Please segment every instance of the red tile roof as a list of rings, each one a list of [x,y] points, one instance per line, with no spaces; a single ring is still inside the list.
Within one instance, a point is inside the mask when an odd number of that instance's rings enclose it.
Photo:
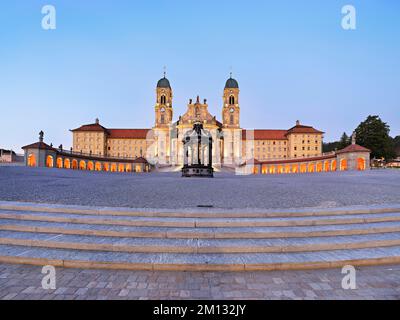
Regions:
[[[116,139],[142,139],[151,138],[152,134],[151,129],[109,129],[108,128],[109,138]]]
[[[309,133],[318,134],[322,134],[325,133],[316,129],[311,126],[301,125],[299,124],[289,129],[286,134],[299,133]]]
[[[345,148],[337,151],[337,154],[345,153],[358,152],[370,152],[372,151],[368,149],[359,145],[355,144],[351,144]]]
[[[287,140],[286,136],[285,135],[287,131],[285,130],[268,130],[257,129],[253,130],[242,130],[242,140],[247,140],[245,139],[252,140],[253,138],[253,131],[254,133],[254,140]]]
[[[143,157],[139,157],[135,159],[134,162],[137,163],[142,163],[146,164],[149,162]]]
[[[37,142],[23,147],[21,148],[23,149],[37,149],[48,150],[52,150],[57,151],[52,147],[43,142]]]
[[[148,132],[152,130],[148,129],[108,129],[104,127],[97,123],[92,124],[82,125],[81,127],[71,130],[73,132],[83,132],[81,131],[90,132],[103,132],[107,134],[109,138],[120,139],[144,139],[148,136]],[[148,138],[151,138],[151,132],[150,134]]]
[[[92,124],[82,125],[81,127],[71,130],[73,132],[85,131],[100,132],[107,132],[107,129],[99,124],[97,123]]]

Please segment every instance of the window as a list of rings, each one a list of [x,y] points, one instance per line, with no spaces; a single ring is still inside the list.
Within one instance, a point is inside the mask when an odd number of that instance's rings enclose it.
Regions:
[[[165,95],[162,95],[161,98],[161,104],[166,104],[166,99]]]
[[[161,116],[160,123],[163,124],[164,124],[165,118],[163,114]]]
[[[230,124],[233,125],[234,123],[234,117],[231,113],[230,118]]]
[[[229,104],[231,105],[235,104],[235,100],[234,96],[230,96],[229,99]]]

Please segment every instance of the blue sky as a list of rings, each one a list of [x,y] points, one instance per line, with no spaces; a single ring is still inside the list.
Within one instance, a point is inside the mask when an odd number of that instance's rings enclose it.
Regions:
[[[245,128],[288,129],[298,120],[326,132],[325,141],[337,140],[343,131],[349,133],[370,114],[379,114],[391,127],[393,136],[400,134],[400,2],[396,0],[366,0],[362,1],[338,0],[225,1],[157,0],[149,1],[7,0],[0,5],[0,106],[1,110],[0,147],[11,148],[18,151],[21,146],[36,141],[40,130],[45,130],[45,141],[70,146],[72,137],[68,130],[93,121],[98,116],[104,126],[118,128],[151,128],[154,120],[155,86],[162,74],[164,64],[174,92],[174,118],[185,112],[188,99],[198,96],[208,99],[210,112],[221,119],[222,91],[231,68],[241,88],[241,126]],[[357,10],[357,30],[347,32],[341,28],[341,7],[351,3]],[[41,7],[47,4],[55,5],[57,12],[57,30],[46,31],[41,28]]]

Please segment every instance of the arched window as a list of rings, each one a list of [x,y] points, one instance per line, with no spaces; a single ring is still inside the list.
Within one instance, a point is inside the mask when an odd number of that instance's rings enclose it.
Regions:
[[[160,123],[163,124],[164,124],[165,120],[165,118],[164,114],[161,114]]]
[[[340,171],[346,171],[347,169],[347,160],[345,159],[341,159],[340,164]]]
[[[332,171],[336,171],[337,169],[337,161],[335,160],[334,159],[331,163],[331,169]]]
[[[235,103],[235,97],[234,96],[230,96],[229,99],[229,103],[230,105],[234,105]]]
[[[79,169],[82,170],[86,170],[86,162],[82,160],[81,160],[79,164]]]
[[[230,125],[233,125],[234,123],[234,116],[232,113],[230,116]]]
[[[78,170],[78,161],[75,159],[73,159],[72,162],[72,169],[76,170],[77,168]]]
[[[64,168],[66,169],[70,169],[70,160],[69,159],[65,159],[64,164]]]
[[[53,168],[54,166],[54,161],[53,157],[49,155],[48,157],[47,155],[46,162],[46,167],[48,167]]]
[[[263,174],[267,174],[267,167],[264,165],[262,165],[261,170],[262,175]]]
[[[60,156],[58,159],[57,157],[57,168],[61,168],[59,169],[63,168],[63,160]]]
[[[269,169],[269,173],[271,174],[275,174],[276,170],[275,171],[275,166],[271,166]]]
[[[161,97],[161,104],[166,104],[166,97],[167,96],[163,95]]]
[[[87,167],[87,168],[89,171],[93,171],[94,169],[94,165],[92,161],[89,161]]]
[[[31,167],[35,167],[36,165],[36,158],[34,154],[29,154],[28,159],[28,166]]]
[[[100,162],[96,162],[95,167],[95,171],[101,171],[102,170],[102,166]]]
[[[366,163],[364,158],[358,158],[357,161],[357,170],[362,171],[366,170]]]

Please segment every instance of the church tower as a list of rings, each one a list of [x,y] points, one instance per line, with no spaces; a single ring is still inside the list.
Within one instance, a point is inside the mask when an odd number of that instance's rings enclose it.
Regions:
[[[156,91],[156,95],[155,118],[155,127],[160,128],[165,128],[169,126],[172,122],[173,114],[172,101],[173,97],[172,90],[169,80],[165,76],[165,71],[164,73],[164,77],[158,81]]]
[[[224,89],[223,100],[224,105],[222,114],[223,124],[224,128],[240,128],[240,118],[239,95],[239,86],[237,80],[233,79],[231,73],[231,77],[227,81]]]
[[[232,78],[232,73],[226,82],[223,95],[223,101],[222,118],[223,122],[224,144],[224,164],[236,164],[241,162],[241,154],[242,146],[241,148],[242,130],[240,125],[239,88],[238,82]]]
[[[158,81],[156,89],[155,121],[155,126],[153,127],[154,143],[152,150],[152,156],[154,161],[159,164],[169,164],[170,162],[171,145],[170,133],[173,117],[173,110],[172,103],[173,95],[171,85],[164,72],[164,77]]]

